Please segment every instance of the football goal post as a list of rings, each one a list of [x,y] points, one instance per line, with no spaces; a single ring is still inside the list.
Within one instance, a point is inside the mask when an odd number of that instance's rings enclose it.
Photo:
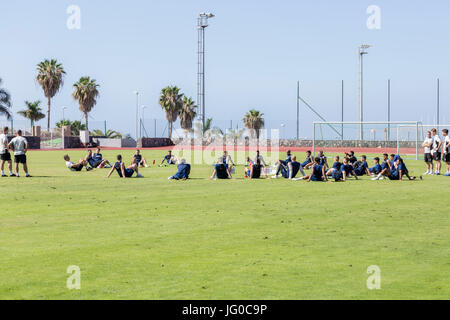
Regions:
[[[312,141],[313,153],[323,148],[333,152],[339,152],[352,150],[358,153],[376,154],[383,153],[393,153],[401,155],[404,159],[419,159],[419,152],[421,145],[423,125],[418,121],[398,121],[394,122],[313,122],[313,137]],[[404,139],[403,128],[408,128],[409,132],[408,139]]]

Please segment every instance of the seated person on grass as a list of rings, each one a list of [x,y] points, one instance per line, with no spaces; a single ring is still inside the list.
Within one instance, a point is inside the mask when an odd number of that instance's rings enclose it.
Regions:
[[[405,176],[410,180],[414,180],[417,178],[414,176],[410,176],[407,168],[402,159],[399,157],[397,161],[395,163],[395,169],[391,170],[391,174],[387,177],[391,180],[397,180],[401,181],[403,180],[403,176]]]
[[[161,167],[166,161],[166,164],[171,165],[172,165],[176,164],[176,160],[174,156],[173,157],[172,152],[173,151],[169,150],[167,155],[165,156],[164,157],[160,164]]]
[[[350,151],[349,153],[346,153],[346,157],[347,157],[349,161],[347,162],[353,166],[357,161],[357,159],[354,154],[355,154],[354,151]]]
[[[189,179],[189,175],[191,170],[191,168],[190,164],[187,164],[185,159],[182,159],[178,161],[177,169],[177,173],[174,175],[168,178],[170,180],[184,180]]]
[[[318,153],[317,157],[321,158],[320,159],[320,165],[324,166],[326,170],[329,168],[328,165],[327,158],[324,154],[324,151],[322,150],[321,149]]]
[[[261,163],[261,159],[257,156],[254,163],[248,156],[247,158],[247,165],[245,169],[244,178],[255,179],[259,179],[261,176],[262,171],[264,171],[265,166]],[[266,174],[264,174],[265,178],[268,178]]]
[[[372,175],[377,175],[383,170],[381,165],[380,164],[380,159],[379,157],[375,157],[374,160],[374,166],[368,169]]]
[[[86,159],[91,167],[94,168],[101,168],[106,167],[111,168],[111,165],[107,159],[103,159],[101,152],[100,154],[101,150],[99,146],[96,150],[96,154],[95,152],[93,155],[91,150],[88,150],[88,155]]]
[[[337,171],[340,172],[342,164],[340,161],[340,157],[339,156],[335,156],[334,158],[334,162],[332,168],[329,169],[326,173],[327,176],[333,176],[333,173]]]
[[[355,162],[354,171],[357,176],[361,176],[366,175],[364,174],[370,175],[370,172],[369,167],[367,162],[367,158],[365,155],[361,155],[361,160],[356,163]]]
[[[286,160],[278,160],[275,165],[276,168],[275,173],[275,175],[271,177],[274,178],[278,178],[279,175],[282,169],[287,170],[287,167],[288,163],[292,161],[291,158],[292,157],[291,152],[290,150],[287,150],[286,156]]]
[[[86,170],[87,171],[93,170],[92,169],[89,165],[86,159],[80,159],[78,163],[74,163],[70,161],[70,159],[69,155],[64,155],[64,160],[66,161],[66,165],[69,170],[74,171],[81,171],[85,166]]]
[[[210,179],[215,179],[217,176],[217,179],[231,179],[232,177],[226,166],[223,162],[223,158],[221,157],[220,157],[214,167],[214,170]]]
[[[297,162],[296,156],[292,156],[290,161],[291,162],[287,163],[287,168],[285,171],[284,167],[281,171],[283,177],[287,179],[294,180],[301,180],[305,178],[305,174],[301,165],[299,162]],[[302,173],[302,177],[296,178],[295,178],[299,171]]]
[[[353,164],[352,166],[348,158],[344,158],[344,160],[342,166],[341,165],[342,180],[345,181],[352,175],[354,176],[357,181],[358,179],[358,178],[354,170]]]
[[[224,150],[223,156],[220,158],[222,162],[220,163],[223,163],[227,169],[231,176],[232,169],[235,164],[234,163],[231,157],[226,150],[225,152]]]
[[[314,164],[312,168],[312,172],[307,178],[307,182],[313,181],[316,182],[328,181],[326,176],[325,167],[322,165],[320,165],[321,159],[318,157],[317,156],[314,160]]]
[[[256,156],[254,161],[257,162],[259,160],[261,164],[264,164],[262,165],[267,166],[267,164],[266,164],[264,159],[263,156],[260,155],[260,151],[258,149],[256,152]]]
[[[383,153],[383,161],[380,166],[381,166],[381,171],[378,173],[379,174],[370,180],[376,181],[377,180],[382,180],[392,174],[391,173],[389,158],[389,155],[385,153],[384,155]]]
[[[120,178],[131,178],[133,175],[135,171],[136,173],[138,178],[143,178],[143,174],[142,176],[138,171],[138,167],[136,162],[134,161],[129,167],[125,167],[124,161],[123,163],[122,161],[122,157],[123,156],[119,155],[117,157],[117,161],[111,169],[106,178],[109,178],[114,171],[115,170],[116,170]]]
[[[306,150],[306,158],[304,162],[302,164],[301,162],[302,168],[307,169],[313,166],[314,164],[314,160],[312,156],[312,152],[308,150],[307,152]]]
[[[133,156],[138,166],[139,167],[143,167],[148,168],[148,165],[146,159],[142,157],[142,156],[139,149],[136,149],[136,153]]]

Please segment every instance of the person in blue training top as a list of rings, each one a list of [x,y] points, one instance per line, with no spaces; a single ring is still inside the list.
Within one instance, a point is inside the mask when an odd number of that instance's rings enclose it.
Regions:
[[[405,176],[409,179],[407,180],[415,180],[416,178],[415,176],[411,176],[410,177],[409,172],[405,164],[404,163],[403,159],[399,158],[396,163],[397,167],[397,172],[398,180],[402,181],[403,180],[402,177]]]
[[[322,150],[321,149],[318,153],[317,157],[321,158],[320,159],[320,165],[324,166],[324,167],[326,171],[329,167],[328,165],[327,158],[324,154],[324,151]]]
[[[354,171],[354,168],[349,159],[346,157],[345,159],[344,157],[343,163],[341,167],[342,179],[344,181],[346,181],[349,176],[353,175],[357,181],[359,179]]]
[[[381,170],[376,177],[372,178],[371,180],[375,181],[378,180],[382,180],[389,176],[391,174],[390,169],[391,168],[390,166],[389,155],[385,153],[383,155],[383,161],[380,166],[381,166]]]
[[[328,176],[332,176],[333,174],[333,172],[340,171],[342,164],[340,161],[340,157],[335,155],[333,165],[330,169],[327,170],[326,175]]]
[[[355,172],[357,176],[361,176],[366,175],[364,174],[370,175],[370,172],[369,167],[367,161],[367,157],[364,155],[361,156],[361,160],[362,161],[358,162],[358,166],[355,169],[354,167],[354,172]]]
[[[314,164],[314,160],[312,154],[313,153],[309,150],[307,151],[306,152],[306,158],[304,162],[302,163],[301,164],[303,169],[307,169],[313,166]]]
[[[287,171],[288,167],[288,163],[292,161],[291,159],[292,155],[290,150],[287,150],[286,156],[286,160],[278,160],[276,164],[276,166],[275,175],[271,177],[274,178],[278,178],[279,175],[282,169],[285,171]]]
[[[173,157],[172,152],[173,151],[169,150],[167,155],[165,155],[160,164],[161,167],[164,163],[167,163],[168,165],[172,165],[176,164],[176,160],[174,156]]]
[[[138,167],[136,162],[134,161],[129,167],[125,167],[124,161],[123,163],[122,161],[122,157],[123,156],[119,155],[117,157],[117,161],[111,169],[106,178],[109,178],[114,171],[115,170],[116,170],[120,178],[131,178],[133,175],[135,171],[136,173],[138,178],[143,178],[143,174],[142,176],[138,171]]]
[[[102,156],[100,147],[98,147],[97,146],[96,151],[93,155],[91,150],[88,151],[88,155],[87,160],[89,164],[92,168],[101,168],[105,167],[107,168],[111,168],[111,165],[107,159],[103,159],[103,156]]]
[[[185,180],[189,179],[189,175],[191,170],[191,168],[190,164],[187,164],[185,159],[182,159],[178,161],[177,169],[178,169],[176,174],[168,178],[170,180]]]
[[[375,157],[374,160],[374,166],[370,168],[369,167],[369,172],[373,175],[377,175],[383,170],[381,165],[380,164],[380,159],[379,157]]]
[[[219,179],[232,179],[231,173],[229,171],[226,166],[223,162],[223,158],[221,157],[219,158],[218,158],[217,162],[214,167],[214,170],[210,178],[211,180],[216,178],[217,177]]]
[[[291,156],[291,161],[287,163],[287,167],[285,170],[284,167],[281,171],[283,177],[287,179],[294,180],[300,180],[304,178],[305,174],[301,165],[297,160],[296,156]],[[299,171],[302,173],[302,177],[298,178],[295,178]]]
[[[139,167],[143,167],[148,168],[148,165],[146,159],[141,155],[140,150],[141,149],[136,149],[136,153],[133,156],[138,166]]]
[[[325,170],[325,167],[322,165],[320,165],[321,159],[318,157],[317,156],[314,160],[314,164],[315,163],[312,168],[312,172],[307,178],[307,182],[313,181],[315,182],[328,181]]]

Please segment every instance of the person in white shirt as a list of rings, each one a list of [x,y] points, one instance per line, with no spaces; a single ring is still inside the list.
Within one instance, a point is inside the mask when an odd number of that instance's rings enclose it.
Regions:
[[[426,164],[427,169],[426,173],[423,174],[425,175],[432,175],[433,173],[433,158],[431,153],[431,149],[433,144],[433,140],[432,136],[431,131],[427,131],[427,135],[422,145],[423,148],[424,146],[424,160]]]
[[[8,149],[8,134],[9,130],[8,126],[3,128],[3,132],[4,133],[0,134],[0,156],[1,164],[0,162],[1,170],[1,175],[2,177],[6,177],[5,173],[4,172],[4,168],[5,162],[8,162],[9,176],[14,176],[13,172],[12,171],[12,162],[10,153]]]
[[[87,172],[88,171],[94,169],[88,166],[90,165],[86,159],[80,159],[78,163],[74,163],[70,161],[70,159],[69,155],[64,155],[64,159],[66,163],[66,166],[69,170],[74,171],[80,171],[85,167]]]
[[[450,138],[448,134],[448,129],[443,129],[442,132],[444,139],[442,150],[443,155],[443,159],[446,163],[446,168],[447,170],[445,176],[450,176]]]
[[[16,176],[19,177],[19,163],[23,164],[23,169],[26,175],[26,177],[31,177],[28,172],[28,169],[26,155],[28,149],[28,145],[27,140],[23,137],[22,136],[22,132],[23,131],[19,130],[17,132],[17,136],[11,140],[8,145],[8,148],[14,150]]]
[[[437,134],[437,131],[434,127],[431,131],[433,139],[433,143],[431,152],[433,156],[433,158],[436,164],[436,170],[434,174],[436,175],[440,175],[441,167],[441,150],[442,142],[440,138]]]

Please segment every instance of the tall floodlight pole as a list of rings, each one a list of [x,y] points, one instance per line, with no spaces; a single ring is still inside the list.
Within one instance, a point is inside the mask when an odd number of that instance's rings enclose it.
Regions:
[[[358,48],[359,70],[359,100],[360,124],[360,140],[363,140],[364,135],[363,132],[363,123],[364,119],[363,114],[363,55],[368,54],[367,50],[372,46],[368,45],[362,45]]]
[[[140,136],[142,137],[142,127],[144,127],[144,132],[145,130],[144,124],[145,116],[144,118],[145,113],[145,109],[146,109],[148,108],[144,105],[141,106],[142,112],[142,116],[140,126],[141,132]]]
[[[62,109],[63,121],[63,125],[65,125],[65,122],[64,124],[65,120],[65,111],[68,107],[67,106],[63,106]]]
[[[343,125],[344,119],[344,80],[342,80],[341,83],[341,123],[342,121],[341,128],[341,140],[344,140],[344,123]]]
[[[205,113],[205,30],[208,25],[208,19],[213,18],[215,14],[209,13],[200,13],[198,20],[198,72],[197,91],[198,93],[197,98],[197,102],[199,105],[200,114],[199,115],[199,119],[202,123],[202,127],[204,128],[206,120]]]
[[[391,89],[390,83],[391,85],[390,79],[388,79],[388,86],[387,91],[388,89],[388,94],[387,109],[388,107],[387,114],[388,125],[387,136],[387,140],[390,141],[390,130],[391,112],[391,92],[390,87]]]
[[[300,109],[299,110],[300,104],[300,84],[298,80],[297,83],[297,115],[296,132],[296,139],[299,140],[299,125]]]
[[[439,129],[440,109],[440,81],[438,77],[437,82],[437,112],[436,119],[437,129],[439,133]]]
[[[138,133],[139,122],[139,104],[139,91],[135,90],[137,91],[132,92],[136,95],[136,143],[138,140],[139,131]]]

